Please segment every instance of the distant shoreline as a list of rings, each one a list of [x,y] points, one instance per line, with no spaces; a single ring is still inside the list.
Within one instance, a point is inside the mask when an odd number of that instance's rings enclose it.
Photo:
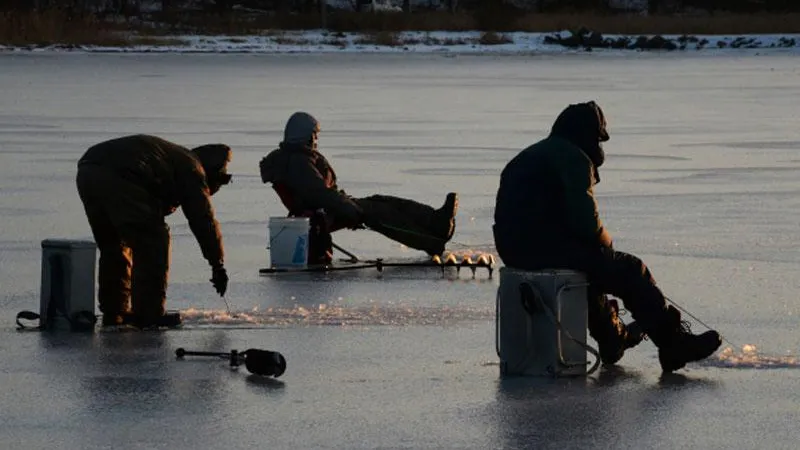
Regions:
[[[315,53],[373,53],[494,54],[537,54],[596,51],[637,52],[686,52],[735,51],[739,49],[800,51],[800,34],[704,35],[604,35],[584,29],[580,31],[551,33],[517,32],[504,33],[472,31],[442,31],[422,32],[418,31],[361,33],[332,32],[323,30],[287,31],[273,31],[265,35],[173,35],[151,36],[128,33],[118,33],[114,45],[90,44],[46,44],[7,46],[0,45],[0,53],[40,52],[133,53],[237,53],[260,54]]]
[[[327,15],[322,28],[320,14],[295,14],[283,15],[243,12],[221,15],[198,11],[186,11],[178,13],[146,13],[124,16],[73,15],[61,10],[0,13],[0,52],[48,51],[178,53],[405,53],[555,53],[594,50],[637,51],[695,51],[745,49],[796,49],[800,47],[800,13],[774,14],[712,14],[647,16],[627,14],[519,14],[499,16],[465,12],[373,13],[332,12]]]

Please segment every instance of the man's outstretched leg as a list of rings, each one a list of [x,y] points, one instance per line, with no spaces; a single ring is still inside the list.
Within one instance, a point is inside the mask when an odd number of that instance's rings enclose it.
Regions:
[[[458,203],[457,194],[449,193],[442,207],[438,209],[412,200],[391,196],[377,195],[355,200],[364,212],[365,220],[365,225],[391,239],[413,248],[424,251],[431,255],[442,255],[446,243],[454,233]]]
[[[665,297],[657,286],[647,266],[638,258],[632,255],[603,247],[597,254],[587,255],[582,260],[582,268],[587,274],[591,282],[596,288],[620,298],[643,330],[659,349],[659,359],[663,372],[671,372],[683,367],[689,362],[705,359],[715,352],[721,344],[721,338],[716,331],[710,330],[698,335],[692,334],[687,325],[681,321],[681,316],[678,310],[671,306],[667,307]]]

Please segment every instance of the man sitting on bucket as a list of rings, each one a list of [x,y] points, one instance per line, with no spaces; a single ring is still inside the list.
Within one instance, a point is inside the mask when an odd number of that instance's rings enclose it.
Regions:
[[[454,232],[458,202],[456,193],[449,193],[442,207],[438,209],[407,199],[383,195],[375,195],[364,198],[353,198],[338,188],[335,171],[317,148],[320,125],[314,117],[304,112],[296,112],[288,120],[285,127],[283,140],[278,147],[260,161],[261,180],[265,183],[270,182],[289,211],[289,216],[312,216],[319,211],[323,212],[323,230],[321,239],[330,238],[328,233],[344,228],[356,229],[365,226],[409,247],[424,251],[431,255],[441,255]],[[324,248],[315,255],[310,251],[309,263],[330,263],[332,252]],[[312,229],[312,236],[317,235]]]
[[[660,365],[665,373],[680,369],[688,362],[706,359],[721,346],[721,337],[714,329],[698,335],[692,334],[676,308],[666,304],[665,298],[645,264],[636,256],[614,250],[611,237],[600,219],[592,187],[599,181],[598,168],[604,163],[604,152],[601,143],[609,140],[604,114],[595,101],[570,105],[556,119],[549,137],[523,150],[507,164],[502,173],[496,199],[494,237],[498,253],[508,267],[533,271],[545,269],[570,269],[585,273],[591,283],[588,309],[590,334],[598,343],[601,360],[605,364],[614,364],[622,357],[625,350],[638,344],[645,333],[658,348]],[[636,321],[626,327],[618,318],[617,309],[603,294],[610,294],[620,298]]]
[[[93,235],[100,252],[99,269],[99,307],[103,315],[101,323],[105,326],[129,324],[142,328],[178,326],[182,320],[177,313],[166,313],[165,308],[170,250],[170,236],[165,217],[181,207],[212,271],[211,282],[219,295],[224,295],[229,280],[223,264],[224,252],[222,238],[210,197],[232,179],[225,169],[231,157],[231,149],[224,144],[209,144],[190,150],[155,136],[133,135],[102,142],[89,148],[78,163],[77,186]]]

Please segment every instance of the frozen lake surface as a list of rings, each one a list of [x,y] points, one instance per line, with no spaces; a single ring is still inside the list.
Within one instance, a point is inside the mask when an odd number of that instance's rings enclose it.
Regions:
[[[0,287],[2,359],[0,366],[0,441],[9,448],[136,449],[256,448],[795,448],[800,434],[798,301],[800,262],[800,128],[797,117],[800,71],[793,55],[580,54],[543,56],[337,55],[144,55],[21,53],[0,55]],[[611,138],[596,195],[617,248],[642,256],[667,294],[728,339],[719,355],[662,380],[656,350],[648,341],[630,351],[615,370],[602,370],[586,380],[499,380],[494,344],[494,303],[498,276],[402,270],[262,277],[257,270],[267,265],[267,217],[285,215],[272,189],[259,181],[257,161],[279,142],[285,120],[294,110],[308,110],[322,121],[321,148],[336,169],[342,187],[355,196],[386,192],[440,205],[449,190],[460,192],[460,208],[452,250],[494,252],[490,228],[500,169],[518,151],[546,135],[554,118],[567,103],[597,99],[609,118]],[[98,332],[92,335],[16,332],[12,320],[19,309],[38,309],[41,240],[52,237],[91,238],[74,183],[76,161],[88,146],[112,137],[140,132],[156,134],[187,146],[223,141],[234,149],[234,182],[213,198],[226,244],[231,318],[208,282],[210,273],[180,211],[169,218],[173,239],[168,308],[183,310],[188,322],[183,330],[145,333]],[[202,350],[262,348],[280,351],[289,360],[286,374],[274,381],[229,371],[223,360],[173,360],[177,347]],[[341,231],[334,241],[362,257],[412,257],[420,255],[368,231]]]

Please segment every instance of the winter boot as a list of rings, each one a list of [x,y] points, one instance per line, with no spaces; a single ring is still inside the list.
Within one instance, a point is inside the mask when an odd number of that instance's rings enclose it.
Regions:
[[[310,218],[308,260],[308,265],[327,265],[332,263],[333,257],[332,238],[326,216],[321,210],[317,210]]]
[[[698,361],[706,358],[713,354],[722,344],[721,338],[717,331],[710,330],[698,335],[692,334],[689,323],[681,320],[681,313],[671,305],[667,309],[667,322],[659,332],[651,336],[654,343],[659,349],[659,359],[663,372],[668,373],[682,368],[689,362]]]
[[[157,322],[159,327],[175,328],[183,324],[182,318],[179,312],[165,312],[165,314],[159,318]]]
[[[142,329],[172,328],[179,327],[182,323],[182,318],[178,312],[165,312],[162,316],[155,318],[148,318],[133,316],[126,316],[126,323],[130,324],[137,328]]]
[[[453,192],[447,194],[446,199],[442,207],[438,209],[434,212],[435,218],[435,225],[434,229],[437,237],[440,237],[447,241],[451,239],[455,231],[455,218],[458,208],[458,198],[457,193],[451,193]]]
[[[644,336],[642,329],[635,321],[626,325],[619,318],[619,307],[616,300],[608,299],[596,306],[597,310],[590,319],[589,327],[590,335],[598,342],[600,358],[604,365],[614,365],[623,357],[625,350],[636,346],[643,340]]]
[[[106,310],[102,312],[101,327],[110,327],[124,325],[129,324],[131,315],[130,307],[129,306],[123,309],[115,309],[111,311]],[[101,312],[104,308],[101,308]]]
[[[121,314],[107,314],[103,313],[102,317],[101,324],[104,327],[117,326],[125,324],[125,316]]]

